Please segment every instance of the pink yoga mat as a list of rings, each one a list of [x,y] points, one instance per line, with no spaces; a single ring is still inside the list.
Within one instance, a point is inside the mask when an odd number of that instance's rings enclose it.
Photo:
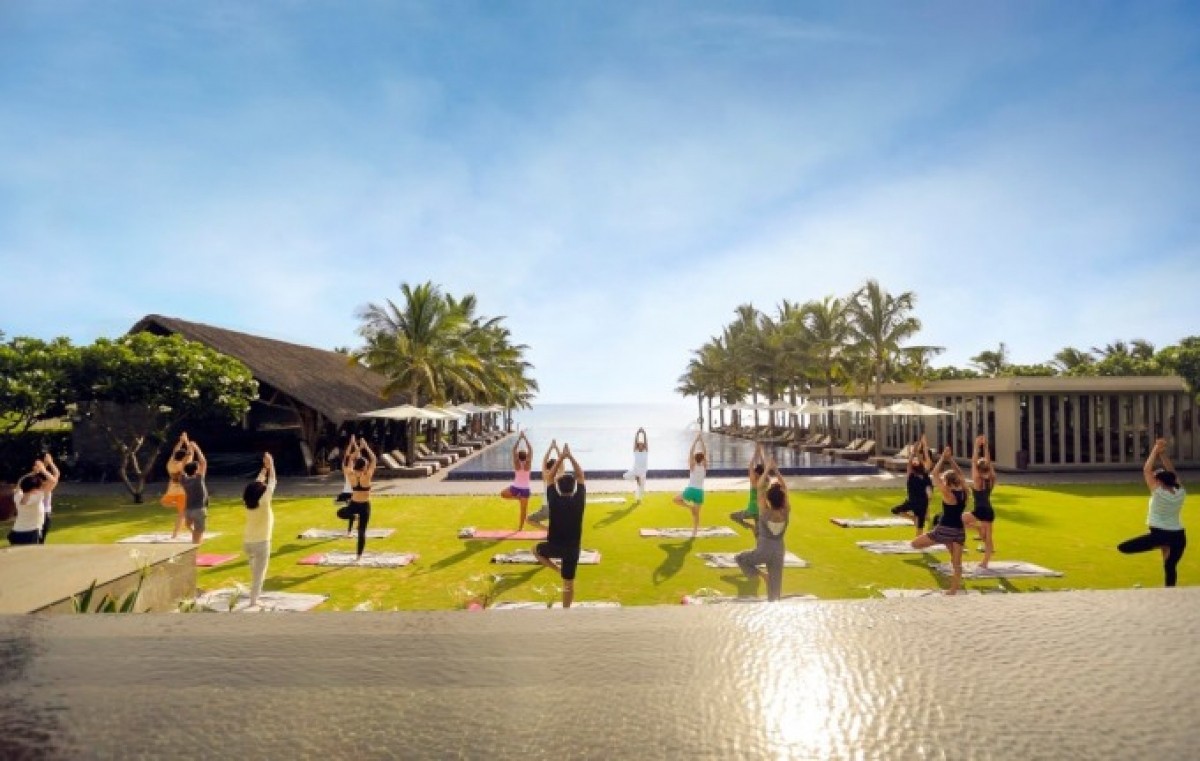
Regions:
[[[237,554],[219,554],[201,553],[196,555],[196,565],[202,567],[211,567],[219,565],[236,558]]]
[[[532,530],[515,531],[509,530],[487,530],[481,529],[474,532],[472,536],[464,538],[469,539],[518,540],[545,540],[547,536],[546,531]]]

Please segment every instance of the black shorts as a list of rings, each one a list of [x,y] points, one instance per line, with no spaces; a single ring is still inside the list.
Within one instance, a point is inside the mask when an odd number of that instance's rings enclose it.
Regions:
[[[7,538],[11,545],[38,545],[41,534],[40,530],[32,530],[30,531],[9,531]]]
[[[535,552],[541,557],[561,560],[561,575],[564,580],[573,580],[576,575],[576,568],[579,560],[581,547],[566,547],[548,542],[541,542],[535,546]]]
[[[925,525],[928,513],[928,503],[916,503],[907,501],[891,509],[892,513],[898,515],[911,512],[915,518],[916,528],[923,529]]]

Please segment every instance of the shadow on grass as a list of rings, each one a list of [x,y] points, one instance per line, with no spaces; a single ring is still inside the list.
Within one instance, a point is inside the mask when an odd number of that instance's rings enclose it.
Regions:
[[[266,579],[264,583],[264,589],[274,591],[283,591],[304,584],[309,583],[339,569],[330,567],[324,570],[314,571],[304,575],[298,576],[271,576]]]
[[[664,559],[654,571],[652,577],[653,583],[657,586],[678,574],[682,567],[694,544],[695,539],[689,539],[681,543],[675,544],[661,544],[657,545],[667,554]]]
[[[497,580],[494,587],[494,595],[498,596],[506,592],[530,581],[536,573],[542,570],[547,570],[541,564],[520,572],[514,573],[498,573],[494,575]]]
[[[463,549],[452,555],[443,558],[430,565],[425,569],[419,570],[413,574],[415,576],[435,572],[460,563],[477,554],[487,549],[495,547],[499,544],[499,540],[466,540]]]
[[[601,529],[612,525],[620,521],[629,516],[639,503],[635,502],[621,509],[614,510],[605,517],[593,524],[593,529]]]
[[[940,589],[945,590],[949,589],[949,579],[941,575],[936,569],[938,561],[931,556],[929,557],[920,557],[908,558],[902,561],[911,566],[926,570],[930,575],[935,585]]]
[[[760,582],[758,578],[752,579],[740,574],[730,574],[719,577],[724,581],[735,587],[737,596],[742,597],[757,597],[759,593],[759,586]]]

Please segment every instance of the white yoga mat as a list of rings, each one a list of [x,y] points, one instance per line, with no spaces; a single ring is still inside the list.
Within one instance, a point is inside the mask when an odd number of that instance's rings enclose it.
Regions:
[[[831,522],[844,528],[872,528],[895,527],[912,527],[914,523],[910,520],[897,517],[886,517],[884,518],[863,518],[859,519],[851,518],[830,518]]]
[[[347,567],[376,568],[396,568],[410,565],[418,556],[414,553],[392,552],[364,552],[361,558],[357,557],[355,552],[331,551],[331,552],[312,555],[302,559],[297,563],[308,565]]]
[[[1063,573],[1042,567],[1035,564],[1023,561],[997,561],[993,560],[986,569],[979,568],[977,562],[963,563],[962,577],[971,579],[1048,577],[1063,577]],[[952,576],[952,569],[950,562],[939,563],[936,567],[937,572],[945,576]]]
[[[181,531],[180,535],[172,539],[170,534],[165,532],[141,534],[118,540],[117,543],[146,543],[179,544],[191,544],[191,538],[190,531]],[[202,539],[212,539],[221,536],[221,532],[206,532]]]
[[[625,497],[596,497],[587,499],[588,504],[610,504],[624,503],[630,500]]]
[[[685,595],[680,602],[684,605],[704,605],[750,603],[767,603],[766,597],[752,597],[717,595]],[[789,604],[809,602],[820,600],[814,595],[808,594],[799,594],[795,595],[783,595],[775,604]]]
[[[886,541],[859,541],[855,543],[861,548],[876,554],[917,554],[941,552],[948,551],[944,545],[937,544],[921,549],[913,548],[909,540],[888,540]]]
[[[692,529],[688,527],[671,527],[669,528],[641,528],[639,532],[641,537],[682,538],[680,539],[692,538]],[[696,538],[729,537],[739,536],[735,530],[727,526],[708,526],[699,528],[696,534]]]
[[[357,539],[357,531],[347,535],[346,530],[311,528],[296,536],[300,539]],[[379,528],[373,529],[369,528],[366,532],[366,539],[380,539],[390,537],[396,529],[388,528]]]
[[[936,589],[883,589],[878,591],[885,598],[893,599],[906,598],[937,597],[947,597],[944,590]],[[971,595],[978,595],[983,593],[978,590],[960,590],[955,596],[966,594]]]
[[[557,609],[562,609],[562,603],[560,599],[548,606],[544,602],[521,601],[505,601],[499,602],[489,608],[489,610],[527,610],[534,609],[538,610]],[[571,608],[597,608],[606,609],[621,608],[620,603],[611,601],[574,601]]]
[[[328,599],[328,595],[264,591],[259,595],[259,608],[264,611],[299,612],[311,610]],[[232,589],[221,589],[199,595],[195,601],[197,606],[214,612],[246,612],[249,604],[248,592]],[[230,604],[236,598],[231,610]]]
[[[736,569],[738,566],[735,558],[738,553],[728,552],[726,553],[697,553],[697,556],[705,560],[705,565],[709,567],[727,569]],[[785,555],[784,568],[806,568],[810,564],[789,551]]]
[[[512,552],[493,555],[491,562],[503,564],[539,564],[531,550],[519,550]],[[601,556],[599,551],[590,549],[581,549],[578,565],[591,565],[599,563]]]

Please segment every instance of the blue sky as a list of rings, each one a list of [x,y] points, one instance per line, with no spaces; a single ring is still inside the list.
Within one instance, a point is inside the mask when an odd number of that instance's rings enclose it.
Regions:
[[[7,277],[0,326],[8,335],[69,336],[79,342],[122,333],[144,314],[160,313],[323,347],[357,345],[355,309],[399,295],[399,283],[431,280],[453,294],[476,293],[483,314],[504,316],[516,339],[529,345],[543,401],[668,401],[691,352],[727,324],[741,302],[772,312],[778,303],[844,295],[872,276],[893,292],[915,291],[922,343],[948,347],[936,364],[958,364],[1004,340],[1015,362],[1047,361],[1057,349],[1143,337],[1163,346],[1200,331],[1196,293],[1200,249],[1200,7],[1193,3],[1036,3],[430,2],[9,2],[0,3],[0,262]]]

